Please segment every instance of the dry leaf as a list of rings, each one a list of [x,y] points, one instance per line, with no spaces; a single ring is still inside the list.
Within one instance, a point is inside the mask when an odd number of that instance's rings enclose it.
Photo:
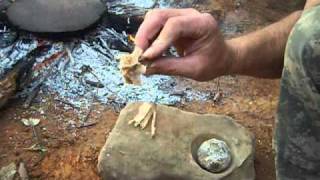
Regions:
[[[40,123],[40,119],[30,118],[28,119],[23,119],[21,120],[24,125],[27,126],[36,126]]]

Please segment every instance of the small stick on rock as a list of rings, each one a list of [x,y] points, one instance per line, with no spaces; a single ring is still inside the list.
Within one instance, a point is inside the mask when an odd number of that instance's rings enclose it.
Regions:
[[[157,113],[156,109],[156,105],[153,113],[153,115],[151,127],[151,137],[154,138],[156,133],[156,118],[157,114],[155,113]]]

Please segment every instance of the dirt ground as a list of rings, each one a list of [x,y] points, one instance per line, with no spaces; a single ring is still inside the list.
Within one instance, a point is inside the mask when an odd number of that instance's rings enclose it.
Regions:
[[[1,111],[0,124],[0,130],[1,134],[0,139],[1,146],[0,151],[0,167],[8,164],[13,161],[18,163],[22,161],[26,164],[29,176],[35,179],[99,179],[96,168],[98,154],[106,139],[117,119],[118,113],[101,105],[96,105],[88,120],[90,122],[97,122],[97,124],[87,127],[69,127],[62,124],[71,119],[78,122],[78,117],[72,110],[66,111],[61,107],[57,106],[52,97],[48,97],[45,102],[33,105],[31,109],[24,109],[19,101],[10,103],[7,108]],[[219,103],[213,103],[212,101],[206,102],[187,102],[178,108],[185,110],[200,113],[211,113],[222,114],[230,116],[253,132],[256,138],[256,155],[255,166],[257,175],[257,179],[266,180],[271,180],[275,178],[274,169],[274,154],[272,148],[272,141],[275,113],[278,97],[279,80],[264,80],[245,77],[226,77],[220,79],[220,88],[223,94]],[[25,149],[37,142],[30,127],[25,127],[21,122],[21,118],[37,118],[41,119],[40,125],[35,128],[42,144],[47,148],[47,152],[32,152]],[[204,90],[217,89],[217,80],[210,83],[198,83],[181,79],[181,83],[191,84],[192,87]]]
[[[31,108],[24,109],[20,100],[11,101],[6,108],[0,111],[0,168],[12,162],[24,162],[30,178],[35,179],[100,179],[96,168],[99,151],[105,142],[117,119],[118,113],[108,107],[97,104],[87,119],[91,124],[84,126],[78,126],[79,117],[71,108],[67,110],[51,96],[45,97],[43,101],[33,104]],[[249,129],[256,136],[256,154],[255,163],[257,180],[275,180],[274,153],[271,146],[279,92],[279,80],[264,80],[247,77],[227,76],[215,80],[211,82],[200,83],[180,78],[179,83],[198,89],[209,91],[216,90],[219,82],[222,95],[219,102],[215,103],[211,101],[203,102],[184,102],[179,108],[185,110],[200,113],[213,113],[231,116],[238,122]],[[226,23],[248,22],[245,32],[260,28],[265,25],[278,20],[292,10],[271,5],[273,1],[243,1],[242,7],[237,11],[233,1],[219,1]],[[32,128],[24,126],[21,122],[21,118],[40,118],[41,124],[35,127],[37,138],[33,134]],[[44,145],[46,152],[32,151],[25,149],[38,142]]]

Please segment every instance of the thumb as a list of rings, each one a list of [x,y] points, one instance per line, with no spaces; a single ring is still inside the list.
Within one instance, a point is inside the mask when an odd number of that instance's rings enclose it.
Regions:
[[[146,71],[146,75],[158,74],[169,75],[178,76],[182,76],[190,78],[193,78],[195,74],[195,68],[196,56],[187,56],[189,57],[184,57],[178,58],[174,57],[170,57],[158,59],[152,62],[152,64],[148,67]]]

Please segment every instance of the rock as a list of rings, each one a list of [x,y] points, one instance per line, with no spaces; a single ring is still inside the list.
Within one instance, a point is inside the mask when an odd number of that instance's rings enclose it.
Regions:
[[[66,32],[78,31],[87,28],[95,23],[104,13],[106,9],[105,5],[99,0],[16,0],[7,10],[7,15],[10,22],[15,25],[22,29],[33,32],[53,33]]]
[[[160,180],[164,179],[203,180],[211,179],[220,180],[237,180],[241,179],[250,180],[254,179],[255,175],[254,170],[254,140],[252,134],[248,132],[245,128],[236,123],[230,117],[215,115],[201,115],[184,111],[171,107],[157,105],[157,119],[156,123],[157,133],[153,140],[150,136],[150,130],[147,129],[143,131],[128,125],[128,122],[134,118],[141,103],[134,103],[126,106],[121,112],[117,122],[100,153],[98,160],[98,169],[103,179],[112,180]],[[232,160],[230,166],[218,173],[213,173],[206,170],[198,164],[197,153],[202,143],[213,138],[226,142],[230,150],[232,156]]]
[[[15,163],[11,162],[13,163],[11,163],[7,166],[1,168],[0,171],[0,180],[13,180],[15,175],[17,172],[16,166]]]

